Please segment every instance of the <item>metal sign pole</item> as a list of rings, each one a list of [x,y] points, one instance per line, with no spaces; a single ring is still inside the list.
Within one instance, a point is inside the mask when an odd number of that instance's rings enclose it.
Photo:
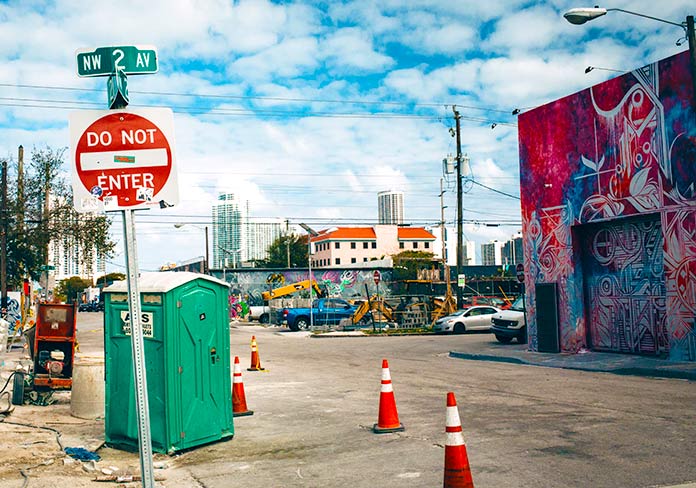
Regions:
[[[139,448],[142,482],[143,488],[154,488],[154,478],[147,387],[147,381],[144,354],[144,343],[141,322],[141,308],[139,284],[138,280],[139,274],[137,260],[137,251],[135,231],[134,210],[123,210],[124,235],[126,244],[125,251],[129,300],[129,311],[131,330],[131,338],[133,362],[133,370],[136,389],[136,406],[138,414],[139,440]]]

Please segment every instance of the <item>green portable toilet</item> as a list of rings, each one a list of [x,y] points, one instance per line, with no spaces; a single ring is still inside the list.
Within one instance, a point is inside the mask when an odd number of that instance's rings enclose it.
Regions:
[[[207,275],[188,272],[141,272],[139,283],[141,298],[143,334],[152,445],[154,452],[169,453],[232,437],[234,433],[231,391],[230,346],[228,306],[228,284]],[[104,319],[105,347],[105,441],[112,447],[134,451],[139,449],[137,411],[135,398],[127,284],[122,280],[104,289],[105,301]]]

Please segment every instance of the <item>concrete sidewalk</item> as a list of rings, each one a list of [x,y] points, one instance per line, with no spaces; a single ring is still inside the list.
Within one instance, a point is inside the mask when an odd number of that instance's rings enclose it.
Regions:
[[[577,354],[563,353],[542,353],[529,351],[527,344],[492,344],[482,348],[479,343],[475,350],[464,350],[450,351],[450,357],[470,360],[502,362],[578,370],[610,373],[622,375],[627,375],[682,379],[696,381],[696,362],[678,362],[644,356],[586,351]]]

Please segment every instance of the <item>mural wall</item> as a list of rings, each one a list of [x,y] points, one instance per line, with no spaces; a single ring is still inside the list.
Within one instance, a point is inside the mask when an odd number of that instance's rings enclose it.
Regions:
[[[241,270],[237,269],[232,272],[227,271],[224,275],[221,271],[211,269],[211,274],[231,284],[231,310],[240,297],[248,306],[263,305],[262,292],[288,284],[309,279],[308,269],[293,270],[289,271],[281,270]],[[365,296],[365,285],[371,295],[376,293],[379,286],[379,294],[391,294],[392,269],[360,269],[312,269],[312,275],[322,289],[327,290],[330,296],[349,298]],[[378,286],[375,282],[375,271],[379,275]]]
[[[575,352],[582,348],[667,355],[674,360],[696,360],[696,337],[694,330],[696,311],[696,122],[687,51],[519,115],[520,168],[526,284],[557,282],[561,350]],[[534,286],[527,286],[527,315],[531,349],[537,350]]]

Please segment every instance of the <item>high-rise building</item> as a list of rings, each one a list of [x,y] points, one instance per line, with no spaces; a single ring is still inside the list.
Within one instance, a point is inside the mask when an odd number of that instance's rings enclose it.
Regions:
[[[396,225],[403,224],[404,220],[403,197],[403,192],[390,190],[388,191],[383,191],[378,193],[378,221],[380,225]]]
[[[246,246],[246,240],[248,220],[248,201],[240,199],[235,193],[224,193],[219,196],[212,209],[213,237],[213,256],[211,268],[233,268],[240,267],[242,261],[248,260],[248,246]]]
[[[98,252],[94,247],[87,247],[74,235],[65,234],[61,237],[53,238],[48,245],[48,265],[55,267],[50,272],[48,289],[52,290],[57,282],[74,276],[93,281],[100,276],[106,274],[106,257]],[[56,202],[56,197],[51,196],[48,201],[51,206]],[[80,217],[72,216],[76,221]],[[72,217],[59,217],[63,219]]]
[[[502,251],[504,243],[494,240],[489,243],[485,243],[481,245],[481,249],[482,265],[499,265],[503,264],[502,259]]]
[[[511,265],[515,265],[523,262],[523,256],[522,235],[518,233],[505,243],[502,252],[502,264]]]
[[[259,260],[268,258],[268,250],[273,242],[283,235],[284,231],[284,221],[281,219],[252,219],[248,222],[246,236],[246,251],[241,254],[247,257],[243,261]]]

